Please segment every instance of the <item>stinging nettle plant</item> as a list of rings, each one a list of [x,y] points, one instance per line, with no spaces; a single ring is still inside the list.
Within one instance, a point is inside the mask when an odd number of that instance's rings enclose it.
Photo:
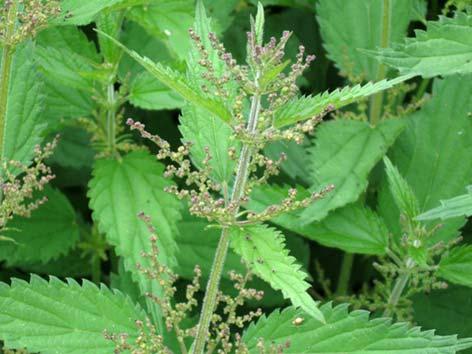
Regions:
[[[1,277],[11,281],[0,284],[0,348],[6,352],[107,353],[454,353],[472,348],[472,333],[458,323],[457,307],[465,310],[470,295],[472,259],[464,216],[470,216],[470,194],[459,195],[471,182],[472,166],[469,162],[472,145],[470,63],[472,23],[467,1],[448,1],[439,20],[425,21],[427,3],[422,0],[331,0],[279,2],[265,9],[258,2],[255,18],[248,2],[148,0],[87,0],[79,1],[3,0],[0,20],[2,51],[0,95],[0,237]],[[307,30],[296,25],[314,17],[316,13],[315,31],[322,46],[300,44]],[[330,76],[354,85],[325,92]],[[426,29],[404,38],[411,21],[423,23]],[[326,85],[314,89],[313,72]],[[462,300],[437,302],[441,296],[457,296]],[[178,124],[174,124],[169,109],[178,109]],[[435,16],[440,10],[436,1],[428,7]],[[330,59],[341,76],[327,70]],[[148,111],[160,111],[157,124]],[[293,26],[294,31],[283,30],[279,24]],[[310,90],[323,92],[311,95],[299,95]],[[310,53],[315,47],[319,59]]]

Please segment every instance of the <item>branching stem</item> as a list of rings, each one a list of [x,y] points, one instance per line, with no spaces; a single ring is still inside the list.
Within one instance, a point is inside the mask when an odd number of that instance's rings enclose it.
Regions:
[[[0,74],[0,160],[4,160],[4,146],[6,131],[6,115],[8,103],[8,98],[10,79],[11,70],[15,45],[10,43],[15,31],[16,18],[18,7],[18,0],[16,0],[11,3],[7,14],[6,21],[7,24],[4,39],[4,44],[2,54]]]
[[[215,309],[219,285],[223,270],[230,241],[230,236],[228,228],[223,228],[221,234],[214,258],[213,264],[207,286],[203,303],[201,315],[198,326],[197,333],[192,352],[194,354],[202,354],[205,348],[212,316]],[[243,144],[239,159],[236,177],[233,190],[231,196],[231,202],[239,203],[240,200],[244,193],[249,173],[249,166],[252,155],[252,148],[247,144]],[[256,94],[252,97],[251,106],[247,127],[248,133],[255,133],[261,104],[260,94]],[[235,215],[240,211],[236,210]]]

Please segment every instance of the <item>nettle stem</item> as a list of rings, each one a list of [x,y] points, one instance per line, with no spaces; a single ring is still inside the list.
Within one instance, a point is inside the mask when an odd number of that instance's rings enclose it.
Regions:
[[[106,122],[106,126],[107,142],[108,148],[114,155],[116,150],[116,93],[114,88],[114,84],[112,81],[107,87],[107,99]]]
[[[13,55],[15,50],[15,45],[11,43],[15,31],[16,19],[18,7],[18,0],[16,0],[11,3],[7,14],[6,21],[7,25],[4,37],[4,44],[2,54],[0,74],[0,161],[4,159],[4,146],[6,131],[6,115],[8,103],[8,98],[10,77],[13,59]]]
[[[205,348],[212,316],[215,310],[219,285],[223,271],[227,253],[230,242],[230,237],[229,228],[223,228],[214,258],[213,264],[207,286],[203,303],[202,310],[192,354],[202,354]],[[251,147],[247,144],[243,144],[238,164],[237,172],[231,197],[231,202],[239,203],[240,200],[244,193],[249,173],[249,166],[253,151]],[[254,133],[256,130],[261,104],[261,99],[259,94],[255,94],[252,98],[249,118],[247,126],[248,133]]]
[[[381,48],[387,48],[389,43],[390,31],[390,9],[391,7],[390,0],[384,0],[383,4],[382,27],[381,42],[380,44]],[[383,92],[379,92],[372,97],[371,101],[370,110],[370,114],[369,119],[371,124],[375,126],[378,122],[381,116],[382,106],[384,97]],[[386,68],[383,63],[379,63],[377,72],[376,81],[380,81],[386,77]]]
[[[406,286],[408,282],[410,276],[410,272],[405,272],[398,277],[396,281],[393,289],[388,301],[387,306],[385,310],[383,315],[388,317],[391,313],[391,309],[392,309],[397,305]]]
[[[342,261],[341,268],[336,291],[336,295],[340,296],[347,294],[349,288],[349,284],[352,268],[354,260],[354,254],[350,253],[345,253]]]

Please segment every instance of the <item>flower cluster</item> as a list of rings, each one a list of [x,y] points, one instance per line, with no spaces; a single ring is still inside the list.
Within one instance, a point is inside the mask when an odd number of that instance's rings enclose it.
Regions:
[[[238,210],[249,200],[251,191],[258,186],[266,183],[270,177],[278,174],[286,157],[283,153],[278,160],[270,159],[260,152],[267,143],[281,140],[294,141],[299,144],[303,142],[305,134],[313,132],[315,126],[321,119],[334,108],[330,105],[319,115],[287,129],[280,129],[275,126],[275,110],[285,103],[297,93],[296,80],[314,59],[314,56],[303,57],[305,49],[301,46],[296,60],[286,75],[283,71],[289,63],[283,62],[284,48],[292,33],[284,32],[279,42],[272,37],[267,45],[263,46],[256,43],[253,32],[248,33],[249,52],[248,65],[239,65],[225,49],[214,33],[210,33],[208,37],[211,47],[226,66],[224,73],[219,73],[203,40],[191,29],[190,33],[199,54],[199,65],[204,69],[201,73],[202,90],[227,99],[233,103],[232,110],[233,120],[230,124],[234,133],[232,137],[252,151],[247,167],[248,177],[241,198],[230,199],[226,188],[212,179],[211,156],[209,148],[205,150],[206,156],[198,170],[193,169],[189,156],[191,151],[191,142],[186,142],[175,151],[171,151],[169,143],[159,137],[148,132],[143,124],[128,118],[127,123],[132,130],[137,130],[141,136],[154,142],[159,149],[157,156],[160,160],[168,159],[172,162],[166,168],[165,176],[182,178],[184,187],[173,186],[166,189],[181,199],[188,198],[190,212],[194,215],[205,218],[222,226],[232,226],[268,220],[282,213],[305,207],[330,191],[333,185],[302,200],[297,200],[293,191],[278,205],[271,206],[261,214],[248,211],[248,219],[238,220],[246,213],[238,214]],[[244,103],[249,95],[253,95],[253,114],[257,114],[259,119],[250,127],[245,120]],[[230,100],[229,82],[236,83],[239,88],[234,100]],[[228,153],[230,158],[235,160],[240,156],[235,148],[230,148]],[[262,95],[267,95],[267,108],[262,107],[261,100]]]
[[[3,7],[0,11],[0,41],[10,45],[15,45],[29,38],[36,36],[39,31],[45,27],[50,19],[59,16],[61,12],[60,0],[5,0]],[[13,28],[13,33],[9,33],[8,28]],[[11,15],[11,10],[16,12]],[[17,20],[18,24],[14,24]]]
[[[47,200],[44,198],[32,201],[27,201],[32,198],[34,192],[43,190],[44,186],[51,181],[54,177],[51,170],[44,162],[53,152],[57,144],[57,137],[42,149],[38,146],[35,147],[34,154],[33,163],[30,167],[16,161],[12,161],[4,162],[1,169],[3,176],[0,176],[0,197],[2,195],[0,209],[0,230],[4,229],[8,221],[15,215],[27,217],[30,216],[31,212],[37,208]]]
[[[195,337],[196,327],[185,328],[183,322],[197,306],[196,294],[200,289],[200,283],[202,272],[198,265],[194,268],[194,279],[187,285],[184,302],[175,302],[177,276],[167,267],[161,264],[159,260],[159,250],[157,244],[158,237],[149,217],[141,212],[138,217],[146,224],[151,235],[150,240],[151,247],[150,252],[143,252],[142,257],[147,265],[137,264],[138,269],[149,279],[158,283],[162,289],[163,296],[150,293],[144,295],[158,305],[162,312],[167,331],[174,332],[182,353],[187,353],[187,343],[186,339]],[[218,348],[217,353],[226,354],[235,351],[240,354],[248,353],[247,349],[241,341],[241,336],[237,333],[233,333],[235,329],[241,329],[255,318],[262,316],[262,310],[258,309],[242,315],[238,314],[239,307],[249,300],[261,300],[265,293],[247,287],[247,283],[253,278],[249,270],[244,276],[231,270],[229,277],[234,284],[236,295],[228,295],[221,292],[218,293],[217,305],[222,311],[215,312],[212,318],[212,326],[209,336],[208,349],[210,353]],[[115,353],[130,352],[134,354],[171,353],[170,349],[166,347],[163,337],[148,318],[144,321],[138,320],[136,324],[139,334],[134,343],[130,343],[128,334],[122,333],[118,334],[105,331],[104,336],[115,343]],[[261,353],[279,353],[274,347],[273,351],[264,351]]]

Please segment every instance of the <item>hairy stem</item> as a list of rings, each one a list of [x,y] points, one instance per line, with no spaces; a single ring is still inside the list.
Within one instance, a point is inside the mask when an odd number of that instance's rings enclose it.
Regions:
[[[350,277],[353,263],[354,259],[354,254],[349,253],[345,253],[342,261],[340,274],[338,280],[337,288],[336,291],[336,295],[344,295],[346,294],[348,290]]]
[[[409,272],[405,272],[398,277],[396,281],[393,289],[388,301],[387,306],[385,310],[383,315],[388,317],[391,313],[391,309],[392,309],[397,305],[406,286],[408,282],[410,274]]]
[[[208,337],[208,333],[212,315],[215,309],[219,285],[223,270],[230,241],[230,236],[228,228],[223,228],[214,258],[213,264],[207,286],[203,303],[201,315],[198,326],[197,333],[192,352],[194,354],[202,354]],[[245,143],[241,150],[236,177],[231,197],[231,202],[238,203],[243,195],[248,178],[249,170],[249,166],[252,154],[252,148]],[[252,99],[250,113],[247,128],[248,132],[253,133],[255,132],[259,115],[261,101],[260,97],[257,93]],[[238,210],[234,212],[237,214]]]
[[[106,119],[106,123],[107,145],[108,149],[114,154],[116,150],[116,101],[114,85],[113,82],[107,86],[107,102]]]
[[[6,21],[7,25],[4,38],[5,42],[2,53],[0,76],[0,160],[4,160],[4,140],[6,133],[6,114],[8,102],[8,95],[12,63],[15,46],[11,42],[15,29],[16,18],[18,7],[18,0],[16,0],[11,3],[7,14]]]
[[[390,0],[383,0],[382,30],[380,47],[383,48],[389,47],[388,46],[390,34]],[[369,119],[371,124],[375,126],[378,122],[380,118],[381,114],[383,99],[383,92],[379,92],[372,97],[371,101],[370,110],[370,114]],[[383,63],[379,63],[377,72],[376,81],[379,81],[385,78],[386,74],[386,68]]]

